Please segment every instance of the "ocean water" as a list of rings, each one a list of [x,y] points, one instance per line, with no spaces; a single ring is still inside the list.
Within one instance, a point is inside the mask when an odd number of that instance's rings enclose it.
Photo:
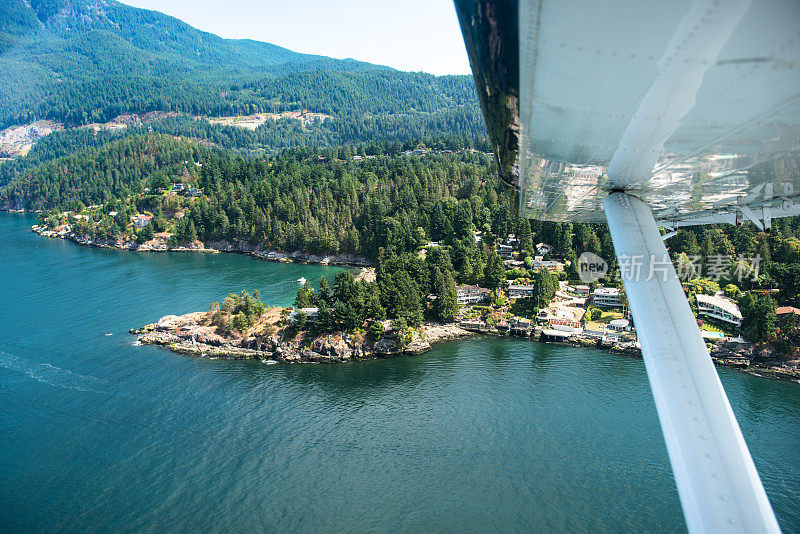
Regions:
[[[59,240],[41,238],[30,232],[31,216],[0,213],[0,532],[304,532],[685,531],[678,500],[642,361],[604,352],[511,339],[470,339],[441,345],[422,356],[336,365],[265,365],[255,362],[205,360],[172,354],[154,347],[136,347],[127,331],[167,314],[202,310],[231,291],[259,289],[266,303],[290,304],[301,276],[313,281],[335,274],[337,268],[268,263],[237,255],[146,254],[85,248]],[[800,384],[767,380],[720,368],[720,373],[784,532],[800,532]]]

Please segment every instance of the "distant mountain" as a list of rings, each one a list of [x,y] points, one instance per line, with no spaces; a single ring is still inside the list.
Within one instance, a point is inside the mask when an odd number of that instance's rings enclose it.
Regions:
[[[110,0],[0,0],[0,81],[0,128],[41,119],[53,119],[70,126],[106,121],[127,112],[172,111],[198,115],[224,115],[282,111],[305,108],[341,116],[371,116],[383,114],[457,113],[458,119],[436,119],[443,124],[441,132],[451,132],[455,123],[467,124],[469,134],[482,128],[471,80],[465,76],[437,77],[420,73],[408,73],[353,60],[342,60],[294,52],[276,45],[249,40],[225,39],[196,29],[179,20],[161,13],[135,8]]]
[[[352,60],[338,60],[315,55],[297,53],[272,44],[248,40],[225,39],[196,29],[177,19],[158,12],[136,8],[111,0],[2,0],[3,8],[0,14],[0,52],[7,52],[20,45],[23,57],[32,63],[51,69],[55,74],[84,75],[99,67],[113,70],[93,74],[129,73],[130,61],[137,61],[136,67],[149,69],[152,74],[180,73],[190,68],[195,76],[208,74],[200,67],[229,72],[285,73],[307,70],[350,70],[373,69],[377,66]],[[103,63],[97,59],[113,59],[122,61]],[[67,60],[68,65],[55,64],[54,60]],[[79,70],[70,73],[67,67]]]

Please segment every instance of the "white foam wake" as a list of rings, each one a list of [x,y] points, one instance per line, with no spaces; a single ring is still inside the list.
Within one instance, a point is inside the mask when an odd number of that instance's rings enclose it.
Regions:
[[[34,380],[56,387],[80,391],[98,391],[90,386],[104,381],[91,376],[84,375],[46,363],[31,363],[17,356],[0,351],[0,367],[25,375]]]

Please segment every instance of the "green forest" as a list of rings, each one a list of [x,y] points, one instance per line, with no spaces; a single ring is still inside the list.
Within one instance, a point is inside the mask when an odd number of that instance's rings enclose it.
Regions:
[[[85,0],[7,0],[0,16],[0,77],[15,83],[0,85],[0,128],[48,118],[67,127],[39,140],[27,155],[0,164],[0,209],[42,210],[41,219],[49,228],[69,223],[75,233],[111,241],[144,243],[159,233],[174,246],[202,242],[214,246],[361,257],[378,266],[375,283],[335,280],[330,298],[324,288],[298,295],[298,301],[319,304],[323,317],[316,328],[338,328],[366,315],[385,316],[414,326],[427,317],[446,320],[453,317],[452,295],[455,284],[477,284],[497,291],[507,280],[530,281],[544,303],[554,294],[554,279],[529,267],[537,242],[551,243],[553,255],[572,265],[562,277],[576,279],[575,260],[584,250],[593,252],[616,264],[610,236],[604,225],[541,222],[517,217],[517,194],[499,181],[471,77],[408,73],[365,63],[297,53],[268,43],[221,39],[160,13],[133,8],[111,0],[102,4]],[[690,302],[696,306],[695,294],[723,290],[738,300],[745,319],[741,330],[748,339],[784,343],[790,338],[778,331],[775,305],[797,305],[800,292],[800,220],[776,219],[769,234],[751,225],[717,225],[682,229],[666,243],[678,266],[696,257],[705,279],[687,284]],[[208,122],[208,118],[301,110],[327,114],[328,119],[304,124],[294,118],[273,118],[253,130]],[[511,232],[519,238],[518,251],[526,266],[507,270],[493,248]],[[150,114],[115,131],[80,127],[132,113]],[[758,277],[740,281],[733,267],[737,257],[760,258]],[[131,218],[141,213],[153,223],[135,229]],[[418,252],[430,242],[439,242],[424,261]],[[717,264],[720,256],[733,261],[722,270]],[[619,286],[615,278],[602,282]]]
[[[457,132],[471,135],[485,132],[471,78],[467,76],[434,76],[423,73],[408,73],[366,63],[298,53],[271,44],[253,41],[224,39],[196,29],[176,19],[157,12],[137,9],[112,0],[99,4],[83,0],[7,0],[0,15],[0,79],[15,81],[0,86],[0,128],[47,118],[69,126],[102,123],[124,113],[176,112],[197,116],[225,116],[306,109],[335,116],[334,124],[306,140],[318,144],[323,141],[350,142],[364,141],[378,132],[408,131],[408,137]],[[303,140],[279,131],[280,142],[271,130],[259,144],[284,147]]]
[[[494,250],[494,243],[512,233],[517,234],[521,258],[533,256],[536,242],[553,244],[553,255],[573,263],[582,251],[591,251],[615,263],[611,238],[604,225],[541,222],[517,217],[517,194],[497,179],[491,154],[462,148],[470,142],[465,137],[451,146],[441,139],[429,142],[439,148],[429,150],[424,140],[412,144],[417,153],[405,154],[411,145],[395,142],[284,149],[273,155],[250,156],[192,139],[181,139],[165,134],[149,133],[128,136],[38,165],[0,190],[0,206],[45,210],[40,218],[51,227],[66,222],[62,210],[88,214],[87,220],[71,221],[74,231],[106,239],[144,242],[158,232],[169,232],[171,244],[206,243],[319,254],[348,254],[363,257],[380,266],[376,288],[362,288],[379,294],[384,315],[417,325],[428,312],[441,319],[451,316],[449,309],[427,310],[424,296],[449,291],[454,284],[476,284],[496,290],[507,280],[535,280],[538,273],[519,268],[506,270]],[[711,280],[689,284],[690,302],[694,291],[711,294],[721,287],[739,300],[744,317],[743,333],[753,340],[775,339],[775,305],[796,305],[800,286],[800,220],[792,218],[775,220],[771,233],[760,232],[754,225],[719,225],[682,229],[666,242],[677,265],[689,257],[698,257],[700,273],[708,277],[721,256],[732,261]],[[738,280],[735,258],[760,257],[758,277]],[[132,228],[131,217],[139,212],[153,215],[153,224],[139,230]],[[433,240],[443,246],[427,262],[420,259],[417,251]],[[171,191],[176,183],[196,188],[203,193],[194,199]],[[362,305],[353,305],[356,316],[367,313]],[[570,269],[563,276],[577,280],[577,271]],[[476,242],[477,231],[482,232],[482,241]],[[619,286],[619,280],[604,281]]]

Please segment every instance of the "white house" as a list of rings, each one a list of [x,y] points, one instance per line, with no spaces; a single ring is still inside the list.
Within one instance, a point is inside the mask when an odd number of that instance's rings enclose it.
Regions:
[[[629,320],[625,319],[615,319],[609,322],[609,329],[613,331],[619,332],[623,332],[630,331],[630,324]]]
[[[470,304],[482,302],[486,299],[491,292],[489,289],[483,288],[476,285],[465,285],[457,287],[457,303],[460,305]]]
[[[536,254],[544,256],[542,255],[548,254],[551,252],[552,248],[549,244],[543,243],[538,243],[536,246]]]
[[[622,305],[619,289],[611,287],[602,287],[595,290],[592,295],[592,303],[597,306],[610,307],[621,307]]]
[[[742,315],[736,303],[731,300],[721,296],[711,296],[698,293],[696,294],[698,314],[716,319],[733,325],[737,327],[741,326],[742,320]]]

